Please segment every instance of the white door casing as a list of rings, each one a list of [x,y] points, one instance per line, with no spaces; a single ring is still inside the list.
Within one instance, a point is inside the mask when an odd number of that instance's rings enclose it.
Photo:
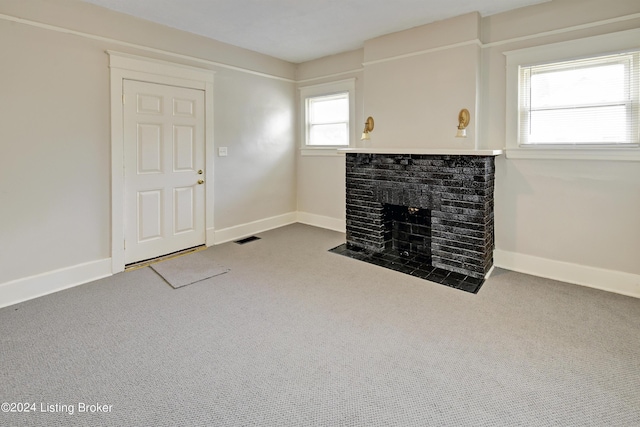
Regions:
[[[124,202],[125,222],[125,263],[127,264],[156,257],[205,243],[204,120],[204,91],[130,80],[125,80],[123,85],[124,95],[124,148],[125,198]]]
[[[204,177],[205,229],[205,244],[210,247],[214,242],[214,226],[213,187],[214,166],[213,115],[213,83],[214,71],[119,52],[107,51],[109,58],[111,90],[111,202],[111,257],[112,273],[123,271],[125,266],[125,227],[124,126],[124,115],[123,92],[125,80],[134,80],[199,90],[204,92]]]

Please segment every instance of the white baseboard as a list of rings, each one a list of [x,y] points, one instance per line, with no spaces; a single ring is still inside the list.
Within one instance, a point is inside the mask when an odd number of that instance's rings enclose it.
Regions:
[[[346,232],[346,222],[344,219],[340,219],[304,212],[299,211],[297,214],[297,222],[344,233]]]
[[[297,222],[297,217],[296,212],[292,212],[285,214],[276,216],[235,226],[213,231],[213,243],[216,245],[240,239],[262,232],[287,225]]]
[[[640,298],[640,275],[559,261],[495,249],[494,254],[494,265],[498,267],[519,272],[584,286],[633,297]]]
[[[105,277],[112,275],[112,267],[111,258],[99,260],[85,263],[15,280],[0,284],[0,308],[8,306],[66,289]]]
[[[0,308],[8,306],[49,294],[83,284],[112,275],[112,259],[108,258],[35,275],[0,284]],[[206,237],[207,245],[224,243],[297,222],[297,212],[289,213],[219,230],[206,229]]]
[[[640,298],[640,275],[569,263],[501,250],[494,250],[494,265],[497,267],[616,293],[633,297]],[[0,284],[0,308],[15,304],[86,283],[112,275],[112,268],[111,258],[106,258],[15,280]],[[213,240],[215,244],[236,240],[265,231],[298,222],[344,233],[344,220],[301,212],[292,212],[286,214],[219,230],[207,230],[213,233]]]

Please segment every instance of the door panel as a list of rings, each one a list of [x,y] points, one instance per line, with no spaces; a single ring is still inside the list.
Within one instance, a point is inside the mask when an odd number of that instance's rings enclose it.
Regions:
[[[174,195],[175,200],[174,233],[177,234],[192,231],[195,226],[195,212],[193,211],[194,201],[194,194],[193,187],[185,187],[183,188],[174,188]]]
[[[124,80],[125,103],[124,107],[125,221],[125,264],[152,258],[205,243],[205,182],[198,183],[205,175],[199,172],[205,170],[204,155],[204,91],[143,82]]]
[[[138,242],[143,242],[155,239],[161,238],[162,234],[163,213],[162,208],[163,201],[162,190],[154,190],[152,191],[140,191],[137,198],[138,202],[137,206],[138,224]]]
[[[140,114],[148,113],[151,114],[162,114],[163,98],[160,96],[142,93],[138,93],[136,97],[137,103],[137,112]]]
[[[186,99],[174,99],[173,104],[174,116],[189,117],[194,117],[196,108],[195,104],[192,100]]]
[[[138,174],[151,173],[162,173],[162,127],[157,124],[152,124],[138,123],[137,142]]]
[[[187,171],[194,170],[195,152],[195,129],[191,126],[174,126],[174,164],[173,171]]]

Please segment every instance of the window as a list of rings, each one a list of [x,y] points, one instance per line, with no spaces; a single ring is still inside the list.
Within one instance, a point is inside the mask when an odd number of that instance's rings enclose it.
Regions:
[[[640,49],[637,42],[640,33],[634,30],[507,53],[507,157],[546,158],[582,158],[628,160],[640,160],[640,140],[639,133],[640,111]],[[636,47],[628,49],[626,40]]]
[[[301,122],[301,135],[303,155],[337,155],[335,148],[348,148],[353,140],[354,132],[352,126],[355,114],[354,105],[355,78],[331,83],[304,87],[300,88]]]
[[[310,146],[349,146],[349,92],[344,92],[331,95],[312,97],[307,98],[307,104],[306,108],[307,114],[307,139],[306,144]]]
[[[639,52],[541,65],[520,67],[520,144],[577,144],[602,145],[637,144],[637,118],[634,124],[634,104],[637,105],[637,88],[632,81],[633,71],[637,73]]]

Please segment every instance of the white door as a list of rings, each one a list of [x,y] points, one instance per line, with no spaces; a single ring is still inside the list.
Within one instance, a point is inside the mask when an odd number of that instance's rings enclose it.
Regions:
[[[204,91],[130,80],[124,80],[124,154],[125,198],[124,202],[125,264],[141,261],[199,245],[205,244],[205,180]]]

